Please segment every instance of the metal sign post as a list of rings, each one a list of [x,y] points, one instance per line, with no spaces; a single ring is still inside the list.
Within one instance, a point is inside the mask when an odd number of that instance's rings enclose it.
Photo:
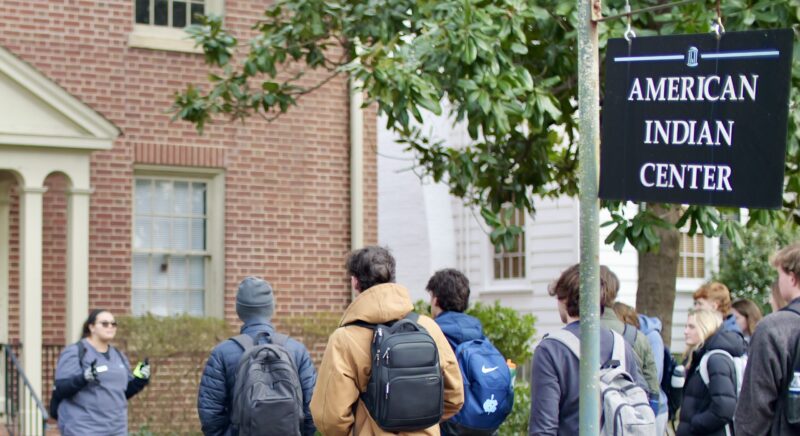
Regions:
[[[579,436],[593,436],[599,434],[600,419],[599,372],[600,365],[599,346],[599,315],[600,306],[599,283],[599,242],[598,153],[600,138],[599,113],[599,88],[598,33],[596,20],[600,14],[600,0],[578,0],[578,88],[579,110],[579,178],[580,228],[580,324],[581,334],[579,429]]]

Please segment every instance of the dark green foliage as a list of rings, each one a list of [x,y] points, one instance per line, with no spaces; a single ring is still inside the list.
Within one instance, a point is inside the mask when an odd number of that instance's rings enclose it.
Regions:
[[[421,299],[414,302],[414,311],[422,315],[431,316],[431,306],[429,302],[428,302]]]
[[[496,301],[493,305],[489,305],[477,302],[465,312],[477,318],[481,321],[485,335],[506,358],[511,360],[520,366],[528,361],[532,355],[531,344],[536,332],[535,324],[536,318],[530,314],[522,315],[514,309],[502,306]]]
[[[500,427],[499,432],[500,436],[512,436],[527,435],[530,415],[530,385],[526,382],[520,380],[520,375],[517,375],[517,380],[514,387],[515,396],[514,401],[514,405],[511,413]]]
[[[790,243],[800,241],[800,230],[793,226],[782,226],[776,227],[770,226],[754,225],[745,229],[742,235],[743,243],[739,246],[734,246],[725,251],[720,261],[720,270],[713,278],[723,283],[730,289],[733,299],[744,298],[750,299],[760,306],[763,313],[770,313],[769,298],[771,285],[777,278],[776,269],[770,265],[770,258],[778,249]]]
[[[397,133],[406,149],[413,152],[420,171],[449,186],[450,193],[479,208],[484,219],[493,227],[492,238],[497,245],[512,246],[516,230],[502,212],[510,206],[535,212],[534,194],[546,197],[577,194],[577,22],[576,3],[553,0],[530,2],[515,0],[392,0],[381,2],[353,2],[341,0],[278,0],[268,6],[261,20],[253,24],[256,35],[245,49],[236,52],[237,40],[225,30],[219,17],[208,17],[188,31],[204,51],[208,65],[216,71],[209,75],[208,92],[191,85],[174,97],[173,116],[194,123],[199,130],[218,116],[241,121],[254,113],[271,120],[296,104],[298,99],[342,73],[361,80],[368,104],[374,104],[387,119],[387,127]],[[800,0],[733,0],[722,2],[722,14],[727,31],[795,27],[800,23]],[[707,32],[716,14],[713,1],[698,1],[667,9],[633,15],[632,27],[639,36]],[[785,183],[784,210],[751,212],[751,220],[772,222],[790,220],[800,224],[800,130],[800,96],[794,91],[791,96]],[[614,228],[606,241],[619,250],[628,242],[640,251],[657,250],[660,241],[652,226],[673,226],[644,209],[626,216],[617,202],[608,202]],[[465,122],[473,143],[466,147],[453,147],[419,130],[424,110],[440,115],[444,102],[452,119]],[[687,224],[691,233],[700,228],[706,236],[724,235],[737,244],[740,240],[738,223],[719,219],[724,209],[700,206],[686,208],[679,224]],[[607,38],[623,36],[626,20],[610,20],[599,25],[601,60]],[[622,13],[625,0],[602,1],[603,15]],[[800,63],[793,62],[792,89],[800,89]],[[665,3],[660,0],[642,0],[632,6],[636,9]],[[322,71],[323,79],[307,80],[306,72]],[[800,59],[800,44],[795,43],[795,59]]]

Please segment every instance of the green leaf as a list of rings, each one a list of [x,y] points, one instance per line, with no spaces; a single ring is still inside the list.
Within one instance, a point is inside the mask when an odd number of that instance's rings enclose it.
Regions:
[[[511,46],[511,51],[515,53],[520,55],[524,55],[528,53],[528,50],[526,46],[522,44],[518,43],[513,43]]]

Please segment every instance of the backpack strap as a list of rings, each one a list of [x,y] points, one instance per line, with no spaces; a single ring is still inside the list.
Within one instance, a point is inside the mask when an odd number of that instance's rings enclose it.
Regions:
[[[712,355],[718,354],[727,356],[734,368],[734,372],[733,377],[736,379],[737,376],[736,371],[736,366],[733,360],[733,356],[725,350],[719,349],[714,349],[704,354],[699,363],[698,371],[705,385],[708,386],[710,379],[708,369],[708,361]],[[739,380],[734,380],[737,385]]]
[[[271,335],[270,336],[270,342],[274,344],[279,345],[283,347],[286,347],[287,341],[288,343],[289,336],[287,335],[275,332]]]
[[[572,333],[564,329],[560,329],[547,335],[544,339],[552,339],[562,343],[580,360],[580,341],[578,337]]]
[[[235,342],[240,346],[246,351],[251,348],[256,344],[253,339],[250,335],[246,334],[241,334],[231,338]]]
[[[237,343],[246,351],[251,348],[255,346],[256,342],[253,337],[248,334],[244,334],[244,333],[231,338],[230,339]],[[289,337],[287,335],[275,332],[271,334],[267,334],[266,332],[262,332],[258,334],[260,335],[269,336],[270,343],[279,345],[285,347],[288,341]]]
[[[81,339],[76,342],[78,354],[78,359],[80,368],[83,369],[83,358],[85,357],[86,353],[86,348],[84,344],[82,339]]]
[[[117,348],[110,345],[109,344],[109,348],[114,350],[120,359],[123,364],[125,365],[127,370],[130,371],[130,368],[128,363],[126,363],[126,359],[123,356],[121,351]]]
[[[626,353],[625,342],[626,340],[623,336],[612,330],[612,336],[613,344],[611,360],[619,362],[619,366],[624,370],[627,371],[626,360]],[[634,329],[634,338],[636,332]],[[607,362],[606,365],[607,365],[611,362]]]
[[[636,338],[638,333],[636,327],[632,325],[628,324],[624,324],[624,329],[622,335],[625,341],[629,343],[633,347],[635,344]]]
[[[375,330],[377,324],[369,323],[365,321],[360,320],[356,320],[343,325],[344,326],[348,326],[353,325]],[[411,311],[402,318],[400,319],[407,319],[417,324],[419,319],[419,314],[413,311]],[[382,324],[388,326],[392,326],[397,320],[393,320]]]

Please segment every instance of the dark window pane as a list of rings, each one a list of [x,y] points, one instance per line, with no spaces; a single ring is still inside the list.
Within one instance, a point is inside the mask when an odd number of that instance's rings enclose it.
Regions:
[[[168,0],[155,0],[154,15],[154,25],[168,26]]]
[[[187,8],[185,2],[173,1],[173,27],[182,28],[186,26],[186,22]]]
[[[194,3],[192,4],[191,5],[191,23],[194,24],[200,23],[199,22],[195,16],[195,15],[200,14],[198,15],[203,15],[205,14],[204,9],[204,4],[198,4]]]
[[[150,0],[136,0],[135,7],[136,23],[145,24],[149,24],[149,10]]]

